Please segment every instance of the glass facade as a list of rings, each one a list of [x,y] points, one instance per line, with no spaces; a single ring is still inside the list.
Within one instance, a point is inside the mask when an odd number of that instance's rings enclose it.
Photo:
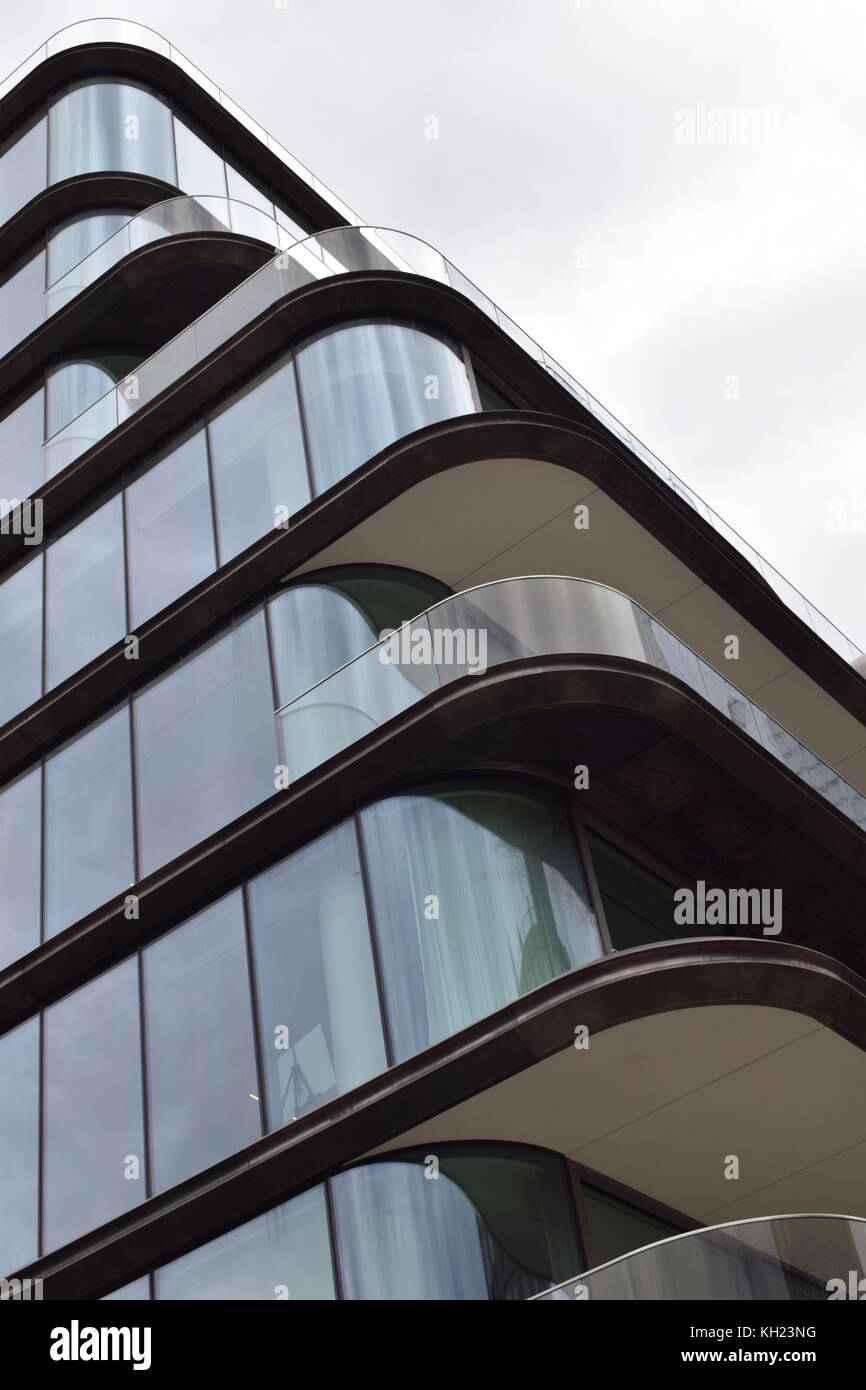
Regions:
[[[118,495],[46,549],[46,603],[48,612],[46,658],[46,688],[51,689],[124,636],[126,629],[126,610],[122,498]]]
[[[129,485],[125,494],[131,630],[137,628],[212,572],[216,564],[206,445],[203,431],[199,431]]]
[[[28,259],[0,284],[0,357],[9,352],[41,322],[40,308],[45,284],[45,252],[41,251]]]
[[[140,86],[109,80],[88,82],[74,88],[53,102],[49,110],[49,183],[103,170],[144,174],[175,186],[176,180],[171,110],[159,97]]]
[[[33,1260],[38,1253],[39,1147],[39,1019],[33,1018],[0,1038],[0,1174],[0,1266],[5,1276]]]
[[[76,266],[127,222],[133,214],[129,209],[110,209],[88,212],[75,216],[52,231],[47,237],[47,285],[52,285]]]
[[[17,135],[0,149],[0,225],[6,222],[20,209],[46,188],[47,166],[47,119],[43,117],[34,122],[24,133]]]
[[[42,769],[36,768],[0,790],[0,914],[0,970],[38,946],[40,941],[41,893],[40,845],[41,841]]]
[[[10,510],[15,503],[34,494],[44,482],[42,447],[44,432],[45,392],[41,387],[0,418],[0,519]]]
[[[16,569],[0,586],[0,666],[3,676],[0,686],[0,724],[4,723],[39,698],[42,693],[42,641],[43,563],[42,556],[37,556]]]

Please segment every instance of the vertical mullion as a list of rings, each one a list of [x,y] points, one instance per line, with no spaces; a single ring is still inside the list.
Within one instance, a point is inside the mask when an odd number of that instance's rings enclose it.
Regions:
[[[312,455],[306,410],[304,404],[300,373],[297,366],[297,352],[292,352],[290,360],[298,405],[299,419],[302,441],[302,446],[305,460],[310,500],[314,499],[317,495],[314,483],[312,464]]]
[[[255,955],[253,947],[251,913],[249,899],[249,885],[246,879],[241,886],[242,906],[247,962],[247,973],[253,1034],[255,1060],[260,1109],[260,1130],[262,1134],[271,1133],[272,1125],[266,1087],[266,1075],[264,1059],[264,1046],[260,1012],[260,1000]]]
[[[152,1138],[151,1133],[151,1110],[149,1084],[149,1062],[147,1040],[147,1024],[146,1011],[144,950],[140,950],[136,953],[137,961],[139,1001],[142,1104],[145,1174],[145,1199],[153,1194]]]
[[[369,876],[369,870],[361,822],[360,814],[356,809],[352,814],[360,868],[362,888],[366,910],[372,957],[387,1065],[389,1069],[395,1065],[395,1051],[389,1012],[387,1004],[375,917],[372,891]]]
[[[573,796],[569,799],[571,824],[576,841],[598,926],[605,955],[615,953],[608,926],[602,897],[599,889],[592,857],[583,822],[577,811]]]
[[[45,1135],[46,1131],[45,1118],[46,1091],[45,1084],[45,1008],[39,1011],[38,1028],[38,1102],[37,1135],[38,1150],[37,1155],[37,1256],[45,1254],[44,1244],[45,1162]]]
[[[461,349],[471,393],[475,406],[476,412],[483,413],[483,409],[474,369],[474,365],[470,351],[463,342],[460,343]]]
[[[214,552],[214,569],[218,570],[223,562],[218,520],[218,508],[214,475],[209,424],[209,419],[206,415],[202,421],[209,488]]]
[[[340,1262],[335,1212],[330,1179],[325,1179],[323,1184],[324,1188],[330,1247],[336,1299],[340,1301],[345,1301],[345,1293]]]

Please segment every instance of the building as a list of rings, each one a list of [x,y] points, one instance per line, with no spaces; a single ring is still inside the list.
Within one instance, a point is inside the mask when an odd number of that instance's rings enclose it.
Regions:
[[[94,20],[60,32],[0,87],[0,1052],[0,1272],[42,1279],[45,1298],[531,1298],[598,1268],[565,1295],[827,1297],[829,1280],[863,1274],[866,1203],[866,949],[859,919],[866,877],[866,688],[854,647],[437,251],[411,236],[366,226],[165,40],[133,23]]]

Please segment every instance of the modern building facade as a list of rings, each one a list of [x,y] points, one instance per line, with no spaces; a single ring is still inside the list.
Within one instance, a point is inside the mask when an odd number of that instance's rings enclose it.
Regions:
[[[0,1274],[42,1279],[45,1298],[250,1298],[829,1297],[832,1281],[866,1274],[866,950],[860,920],[866,884],[866,687],[853,646],[436,250],[408,234],[367,227],[164,39],[135,24],[96,20],[59,33],[0,87],[0,1172]]]

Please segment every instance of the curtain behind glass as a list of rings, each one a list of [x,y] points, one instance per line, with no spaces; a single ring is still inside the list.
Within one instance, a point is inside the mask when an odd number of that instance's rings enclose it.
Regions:
[[[96,171],[122,171],[146,174],[176,186],[176,177],[171,112],[168,107],[152,93],[127,83],[95,81],[73,89],[53,104],[49,112],[49,183]]]
[[[601,945],[581,866],[563,807],[526,794],[478,788],[393,797],[363,810],[362,820],[387,993],[397,1056],[403,1059],[488,1015],[549,980],[601,954]]]

